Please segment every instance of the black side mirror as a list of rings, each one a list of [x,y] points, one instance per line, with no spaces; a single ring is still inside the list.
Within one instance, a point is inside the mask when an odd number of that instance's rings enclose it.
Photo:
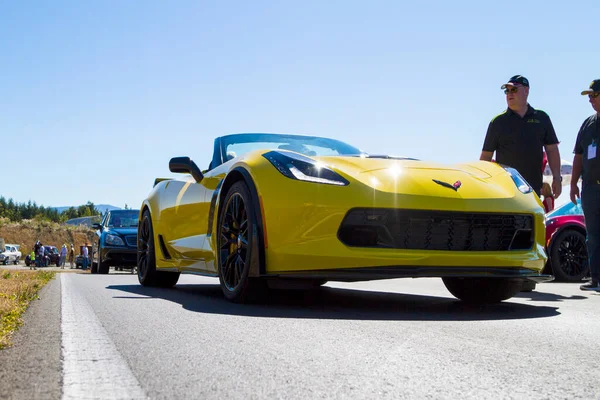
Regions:
[[[188,157],[175,157],[170,160],[169,164],[169,168],[171,172],[176,173],[187,173],[191,174],[198,183],[202,181],[203,175],[201,171],[195,163]]]
[[[102,230],[102,226],[98,223],[93,223],[92,226],[92,228],[98,230]]]

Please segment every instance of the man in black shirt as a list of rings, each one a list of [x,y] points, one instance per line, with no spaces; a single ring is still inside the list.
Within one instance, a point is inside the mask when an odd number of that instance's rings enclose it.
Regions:
[[[562,188],[562,178],[560,174],[560,156],[558,146],[558,140],[551,121],[547,114],[530,106],[527,100],[529,92],[529,81],[521,75],[515,75],[509,79],[508,83],[501,86],[505,93],[508,107],[506,111],[493,118],[489,125],[480,158],[481,160],[490,161],[496,151],[496,162],[516,169],[531,186],[536,193],[540,195],[543,182],[543,173],[542,169],[544,148],[547,155],[547,160],[553,175],[552,189],[555,198],[561,194]]]
[[[581,204],[583,209],[587,234],[587,240],[588,260],[591,272],[591,281],[579,287],[583,290],[600,291],[600,155],[596,152],[600,144],[600,78],[591,83],[589,89],[583,91],[581,95],[588,95],[591,104],[596,113],[585,120],[578,133],[574,150],[574,154],[570,196],[572,202],[576,204],[576,199],[580,194],[577,184],[581,175],[582,181]]]

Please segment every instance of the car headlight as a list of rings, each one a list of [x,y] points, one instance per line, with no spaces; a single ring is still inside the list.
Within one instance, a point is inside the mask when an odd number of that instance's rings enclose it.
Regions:
[[[292,179],[310,182],[343,186],[349,185],[349,182],[337,173],[323,165],[310,158],[293,152],[285,153],[278,151],[271,151],[263,155],[266,159],[270,161],[277,170],[285,176]]]
[[[510,174],[513,181],[521,193],[525,194],[529,193],[533,191],[533,189],[517,170],[511,167],[509,167],[503,166],[504,169]]]
[[[105,243],[109,245],[124,246],[124,242],[120,237],[115,235],[107,234],[105,238]]]

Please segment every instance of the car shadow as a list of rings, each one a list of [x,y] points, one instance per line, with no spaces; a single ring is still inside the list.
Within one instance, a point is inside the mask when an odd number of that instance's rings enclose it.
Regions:
[[[536,290],[529,292],[521,292],[514,297],[529,299],[532,301],[537,301],[550,302],[554,301],[558,302],[568,300],[583,300],[588,298],[585,296],[577,295],[565,296],[554,293],[542,292]]]
[[[453,298],[406,294],[323,287],[313,290],[302,291],[290,290],[269,290],[262,299],[249,304],[235,304],[225,299],[218,284],[183,284],[171,289],[145,287],[138,285],[108,285],[108,289],[132,294],[136,296],[125,296],[117,295],[113,298],[128,299],[158,298],[180,304],[189,311],[201,313],[277,318],[340,319],[359,320],[398,320],[451,321],[501,320],[543,318],[560,315],[556,307],[527,305],[508,301],[496,304],[480,305],[469,305]]]

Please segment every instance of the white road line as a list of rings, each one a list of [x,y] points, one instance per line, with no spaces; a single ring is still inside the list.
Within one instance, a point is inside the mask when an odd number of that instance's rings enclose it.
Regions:
[[[148,399],[138,381],[108,335],[85,298],[73,284],[73,279],[67,274],[60,274],[62,294],[62,324],[63,388],[63,400],[72,399]]]

